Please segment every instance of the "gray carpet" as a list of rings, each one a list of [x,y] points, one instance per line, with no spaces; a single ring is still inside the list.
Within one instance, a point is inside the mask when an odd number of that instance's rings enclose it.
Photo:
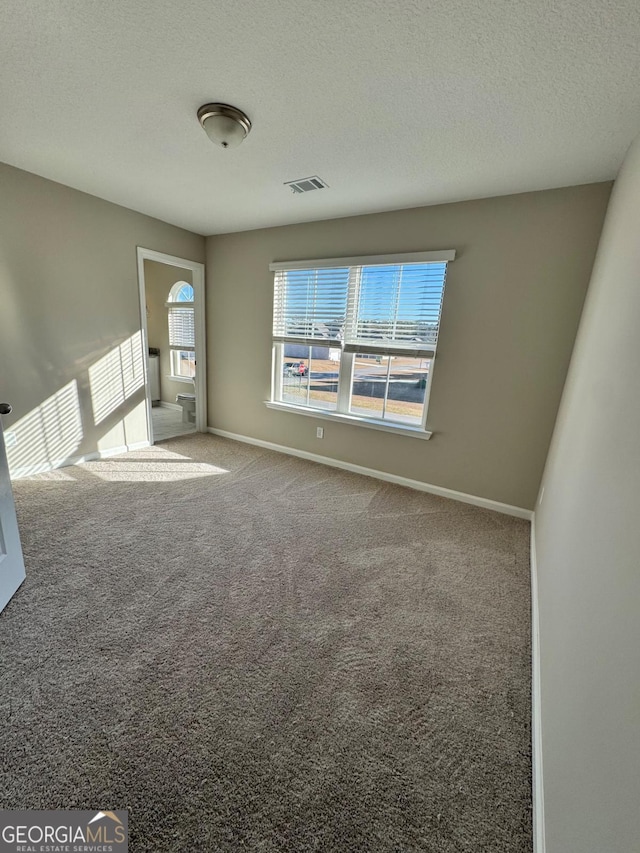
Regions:
[[[211,436],[188,436],[133,454],[63,470],[14,484],[28,575],[25,584],[0,618],[0,803],[5,807],[128,809],[132,851],[398,851],[527,853],[531,848],[529,526],[526,522]]]

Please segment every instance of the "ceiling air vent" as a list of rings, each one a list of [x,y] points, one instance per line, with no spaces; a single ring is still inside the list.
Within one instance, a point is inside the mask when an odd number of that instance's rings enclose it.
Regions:
[[[295,181],[285,182],[285,186],[288,186],[292,192],[298,194],[326,188],[329,186],[323,180],[316,176],[296,180]]]

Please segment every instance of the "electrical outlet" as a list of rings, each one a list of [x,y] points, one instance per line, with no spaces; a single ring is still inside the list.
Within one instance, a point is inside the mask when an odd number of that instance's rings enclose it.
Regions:
[[[324,428],[320,427],[317,427],[316,433],[316,437],[320,439],[324,438]]]

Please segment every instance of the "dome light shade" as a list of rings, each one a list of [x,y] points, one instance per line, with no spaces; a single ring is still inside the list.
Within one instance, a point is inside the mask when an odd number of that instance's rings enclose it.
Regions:
[[[251,122],[244,112],[230,105],[217,103],[203,105],[198,111],[198,118],[209,139],[215,144],[223,148],[237,147],[248,134],[251,128]]]

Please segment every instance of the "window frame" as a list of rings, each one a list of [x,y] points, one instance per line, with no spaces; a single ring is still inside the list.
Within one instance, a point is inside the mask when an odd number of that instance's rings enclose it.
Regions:
[[[170,289],[168,299],[165,303],[167,310],[167,323],[169,331],[170,373],[169,378],[174,381],[193,384],[195,380],[194,377],[190,377],[175,373],[175,354],[182,352],[193,352],[195,357],[195,325],[196,321],[195,310],[195,291],[191,283],[183,280],[179,280],[174,283]],[[194,335],[194,346],[182,345],[172,345],[170,342],[171,338],[170,323],[170,316],[171,310],[191,310],[193,315]],[[178,298],[185,287],[191,288],[193,300],[183,300]]]
[[[433,433],[427,429],[429,404],[437,351],[437,343],[426,345],[421,349],[431,351],[433,355],[427,356],[429,363],[421,423],[415,425],[387,418],[368,417],[351,412],[353,391],[354,369],[357,352],[342,350],[339,364],[336,409],[296,404],[283,400],[283,381],[284,342],[273,340],[272,345],[272,370],[270,399],[264,403],[269,408],[325,419],[343,422],[399,434],[428,439]],[[352,287],[353,267],[429,263],[449,263],[455,259],[455,250],[343,258],[288,262],[273,262],[269,268],[271,272],[328,268],[349,268],[349,292]],[[310,340],[308,344],[309,350],[309,378],[311,371],[312,351],[314,346],[323,346],[323,340]],[[406,348],[406,357],[425,358],[413,350]],[[367,343],[363,341],[359,352],[368,353]],[[354,319],[347,308],[347,324]],[[438,320],[438,332],[442,313],[442,304]],[[389,372],[391,369],[391,354],[389,354]]]
[[[181,374],[175,372],[175,360],[179,358],[181,353],[184,352],[192,353],[194,356],[194,363],[195,361],[195,349],[192,350],[184,347],[169,347],[170,355],[170,378],[173,380],[183,382],[193,382],[194,377]]]

